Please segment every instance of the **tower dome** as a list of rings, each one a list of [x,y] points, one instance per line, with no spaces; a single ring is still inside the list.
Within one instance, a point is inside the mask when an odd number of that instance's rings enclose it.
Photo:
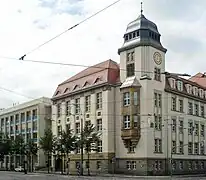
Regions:
[[[152,46],[160,50],[164,52],[168,51],[162,46],[160,39],[161,35],[158,30],[157,25],[153,22],[149,20],[142,14],[142,10],[141,9],[141,13],[138,17],[138,18],[131,22],[127,25],[126,31],[124,35],[124,43],[122,47],[118,50],[118,54],[119,53],[132,47],[143,46]]]

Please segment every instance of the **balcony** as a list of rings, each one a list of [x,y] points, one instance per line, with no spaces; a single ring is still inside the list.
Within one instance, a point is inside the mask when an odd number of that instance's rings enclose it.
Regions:
[[[12,130],[11,129],[10,134],[14,134],[14,131]]]
[[[28,128],[27,131],[27,133],[30,133],[31,132],[31,128]]]
[[[37,132],[37,128],[33,128],[33,132]]]
[[[21,132],[24,133],[25,133],[25,129],[22,129]]]
[[[122,139],[126,140],[127,139],[138,139],[140,136],[140,130],[136,129],[122,129],[122,131],[121,135]]]
[[[19,134],[19,130],[16,130],[16,134]]]
[[[14,125],[14,121],[12,121],[11,120],[10,125]]]
[[[16,124],[19,124],[19,120],[16,120]]]

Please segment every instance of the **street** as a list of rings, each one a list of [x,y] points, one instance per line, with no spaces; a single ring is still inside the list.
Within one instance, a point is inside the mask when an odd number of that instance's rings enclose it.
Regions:
[[[67,180],[65,179],[74,180],[82,179],[89,180],[93,180],[97,179],[100,180],[121,180],[125,179],[129,180],[136,179],[156,179],[167,180],[171,179],[170,177],[128,177],[124,176],[114,177],[107,177],[95,176],[91,177],[83,176],[85,177],[70,176],[58,175],[46,174],[32,173],[28,174],[13,172],[7,172],[1,171],[0,174],[0,180]],[[193,180],[206,180],[206,177],[176,177],[178,176],[174,177],[172,179]]]

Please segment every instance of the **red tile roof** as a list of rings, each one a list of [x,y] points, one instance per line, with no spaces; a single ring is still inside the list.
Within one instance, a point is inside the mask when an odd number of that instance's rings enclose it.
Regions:
[[[66,95],[82,89],[86,89],[88,87],[92,87],[96,85],[107,84],[118,84],[116,83],[120,82],[119,65],[115,62],[109,59],[110,60],[105,61],[90,67],[78,73],[62,83],[58,85],[58,86],[53,96],[53,98],[63,96],[61,95]]]
[[[206,76],[203,74],[199,72],[200,73],[198,73],[189,79],[191,81],[197,83],[197,84],[206,88]]]

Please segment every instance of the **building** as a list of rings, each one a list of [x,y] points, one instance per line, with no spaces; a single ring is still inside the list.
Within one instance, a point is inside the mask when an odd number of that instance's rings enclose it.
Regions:
[[[0,113],[0,126],[1,132],[7,133],[11,140],[14,140],[17,135],[22,135],[26,143],[29,139],[33,139],[33,140],[39,148],[39,146],[38,142],[40,137],[44,136],[44,130],[47,128],[51,128],[51,101],[49,98],[43,97],[38,99],[37,99],[21,104],[12,107],[7,109],[3,109]],[[3,168],[10,169],[12,164],[15,167],[21,166],[23,161],[20,157],[22,157],[20,155],[18,156],[6,156],[4,160],[4,163],[0,165]],[[40,149],[38,152],[37,156],[33,158],[33,164],[37,166],[43,167],[47,166],[45,164],[45,159],[44,152]]]
[[[120,56],[120,65],[110,59],[86,69],[62,83],[58,86],[52,98],[53,104],[52,112],[54,121],[52,127],[54,134],[58,135],[59,129],[69,127],[76,133],[80,133],[80,119],[82,118],[84,123],[90,120],[102,133],[102,140],[98,145],[99,149],[98,153],[92,153],[90,167],[92,172],[97,173],[109,173],[113,172],[118,173],[142,175],[159,175],[171,173],[174,174],[197,173],[204,172],[206,164],[205,147],[205,115],[206,91],[206,78],[201,73],[187,80],[182,78],[175,74],[170,73],[166,73],[165,66],[166,61],[165,56],[167,50],[161,43],[161,37],[156,24],[147,19],[141,12],[138,18],[128,24],[124,37],[124,45],[117,50]],[[80,162],[79,148],[71,154],[70,172],[76,172],[76,165]],[[86,159],[86,155],[84,158],[84,168],[85,170]],[[53,166],[57,165],[53,162]]]

